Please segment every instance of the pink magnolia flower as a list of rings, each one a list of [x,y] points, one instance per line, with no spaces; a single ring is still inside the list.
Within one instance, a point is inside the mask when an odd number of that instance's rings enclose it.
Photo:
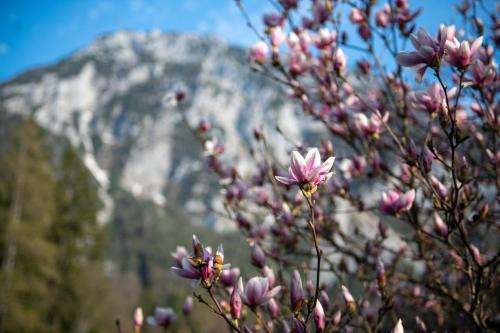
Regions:
[[[327,28],[322,28],[317,35],[313,36],[313,41],[315,46],[319,49],[327,49],[331,47],[335,43],[337,36],[337,32],[334,30],[331,31]]]
[[[165,328],[169,327],[177,318],[177,317],[173,309],[169,308],[157,307],[156,306],[154,316],[147,317],[147,321],[149,325],[155,326],[159,326]]]
[[[239,290],[242,301],[246,304],[251,307],[256,307],[266,303],[280,292],[281,286],[276,287],[269,291],[269,283],[267,278],[263,277],[254,277],[249,280],[244,288],[242,279],[240,278],[238,285]]]
[[[273,49],[274,50],[286,40],[286,35],[283,31],[283,29],[279,26],[272,28],[270,32],[270,38]]]
[[[252,46],[251,47],[249,51],[249,58],[252,63],[257,63],[259,64],[264,63],[268,61],[269,57],[268,58],[269,49],[267,45],[264,41],[259,41]]]
[[[382,129],[383,123],[387,121],[389,117],[389,112],[384,115],[382,121],[376,114],[372,114],[370,118],[366,117],[366,115],[362,113],[357,113],[354,117],[354,124],[360,135],[367,136],[372,136],[378,138],[380,133]]]
[[[307,70],[308,68],[308,63],[306,55],[301,51],[294,51],[293,53],[292,51],[289,61],[289,70],[291,74],[296,76],[301,74]]]
[[[301,186],[307,184],[314,187],[328,180],[333,175],[330,171],[333,165],[335,157],[330,157],[322,163],[320,154],[318,148],[312,148],[304,158],[299,152],[295,151],[292,152],[290,166],[287,177],[276,176],[276,179],[280,182],[286,185],[297,185]]]
[[[437,68],[444,53],[445,44],[454,37],[455,31],[455,26],[446,27],[442,24],[435,40],[428,34],[426,30],[422,28],[415,34],[411,34],[410,38],[415,49],[413,52],[400,52],[397,56],[397,60],[400,65],[406,67],[415,67],[417,70],[417,79],[421,80],[427,68],[432,67]]]
[[[482,61],[478,59],[471,65],[472,78],[470,80],[473,84],[479,87],[485,87],[489,85],[494,81],[497,74],[495,66],[492,64],[485,65]]]
[[[407,211],[411,208],[415,198],[415,190],[413,189],[403,194],[400,192],[392,190],[382,193],[382,198],[380,202],[380,208],[383,213],[390,215],[400,214],[401,213]]]
[[[460,43],[455,37],[452,41],[448,39],[445,44],[446,51],[445,60],[449,64],[458,68],[464,68],[468,66],[471,62],[473,57],[478,50],[482,44],[483,36],[481,36],[474,41],[469,47],[469,41],[463,41]]]
[[[432,83],[425,91],[413,92],[409,93],[408,100],[411,107],[416,110],[426,112],[432,114],[436,113],[441,109],[445,109],[445,98],[443,90],[438,83]]]

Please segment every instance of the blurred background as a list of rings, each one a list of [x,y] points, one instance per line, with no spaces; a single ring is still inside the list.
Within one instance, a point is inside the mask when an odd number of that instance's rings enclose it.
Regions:
[[[248,250],[231,222],[224,218],[221,195],[203,160],[202,147],[168,102],[171,90],[181,88],[188,92],[188,100],[179,107],[193,127],[203,118],[213,123],[218,137],[242,169],[249,165],[247,152],[239,143],[250,146],[253,128],[265,124],[277,124],[299,142],[308,128],[294,114],[295,108],[287,99],[284,89],[252,72],[247,62],[245,48],[257,40],[233,1],[190,0],[54,1],[0,0],[0,277],[0,332],[111,332],[118,317],[125,332],[129,331],[133,309],[140,304],[149,315],[155,305],[170,306],[179,311],[191,289],[188,283],[173,276],[168,268],[174,264],[170,254],[179,245],[190,246],[191,234],[196,233],[204,243],[215,246],[222,241],[232,264],[250,273]],[[424,8],[418,22],[433,34],[440,23],[458,23],[451,1],[420,1],[411,1],[413,8]],[[207,311],[194,311],[190,321],[181,315],[173,330],[181,332],[219,332],[221,322]],[[244,1],[250,18],[259,30],[262,26],[261,14],[273,12],[273,1]],[[277,138],[274,147],[283,158],[289,146]],[[345,28],[354,44],[358,37],[347,21]],[[350,63],[362,56],[351,51],[346,53]],[[493,7],[495,0],[484,2]],[[305,9],[311,4],[303,1]]]

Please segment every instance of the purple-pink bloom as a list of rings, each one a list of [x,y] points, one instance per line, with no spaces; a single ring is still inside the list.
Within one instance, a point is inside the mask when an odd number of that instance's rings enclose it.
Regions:
[[[258,41],[258,42],[251,46],[249,52],[249,60],[253,63],[259,63],[257,64],[265,63],[269,59],[268,55],[269,51],[269,49],[267,45],[264,41]]]
[[[392,190],[382,193],[382,197],[380,203],[380,208],[383,213],[390,215],[400,214],[401,213],[407,211],[411,208],[415,198],[415,190],[413,189],[405,193],[402,193],[398,191]]]
[[[157,307],[156,306],[154,316],[147,317],[147,321],[149,325],[155,326],[159,326],[165,328],[169,327],[175,321],[177,317],[173,309],[169,308]]]
[[[238,286],[240,293],[241,298],[244,303],[251,307],[256,307],[266,303],[273,297],[277,295],[281,289],[281,286],[276,287],[269,291],[269,283],[267,277],[254,277],[249,280],[244,288],[242,279],[240,278]]]
[[[461,43],[455,38],[452,40],[447,40],[445,44],[446,52],[445,61],[451,65],[462,69],[466,67],[472,62],[472,58],[481,46],[483,40],[483,36],[479,36],[469,47],[469,41],[462,41]]]
[[[426,112],[430,114],[436,113],[441,109],[445,109],[445,98],[443,90],[438,83],[432,83],[425,91],[413,92],[409,93],[408,98],[409,103],[412,108],[416,110]]]
[[[335,157],[330,157],[322,163],[320,154],[318,148],[312,148],[304,158],[299,152],[295,151],[292,152],[290,166],[287,177],[276,176],[276,179],[280,182],[286,185],[297,185],[301,186],[307,184],[314,187],[326,181],[334,174],[330,171],[333,165]]]
[[[422,28],[415,34],[411,34],[410,38],[415,49],[413,52],[400,52],[397,56],[397,60],[400,65],[406,67],[415,67],[418,73],[417,78],[420,81],[428,67],[432,67],[437,68],[444,53],[444,47],[446,42],[454,38],[455,30],[455,26],[446,27],[442,24],[435,40],[428,34],[426,30]]]

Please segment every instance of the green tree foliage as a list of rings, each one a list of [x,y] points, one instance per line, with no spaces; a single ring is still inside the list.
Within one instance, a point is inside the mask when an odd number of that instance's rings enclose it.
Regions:
[[[70,147],[61,153],[47,148],[44,134],[33,120],[28,119],[21,123],[9,144],[9,149],[0,162],[0,260],[1,264],[0,279],[0,332],[100,332],[113,330],[113,316],[110,312],[114,301],[109,292],[111,288],[109,280],[103,273],[103,264],[101,254],[103,246],[103,229],[97,223],[97,214],[100,204],[94,179],[80,160],[76,151]]]
[[[51,286],[57,283],[58,276],[55,268],[56,246],[50,240],[50,229],[55,211],[54,196],[55,184],[52,178],[47,152],[43,144],[43,134],[32,119],[21,124],[11,143],[11,148],[0,164],[0,189],[1,253],[0,332],[50,332],[46,319],[49,312],[50,304],[47,300],[52,298]]]

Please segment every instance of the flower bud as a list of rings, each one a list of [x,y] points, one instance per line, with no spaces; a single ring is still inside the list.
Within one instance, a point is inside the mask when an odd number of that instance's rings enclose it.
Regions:
[[[263,268],[265,263],[265,255],[263,251],[258,244],[254,244],[251,249],[251,261],[253,265],[259,268]]]
[[[482,259],[481,254],[479,250],[475,245],[471,244],[470,247],[472,253],[475,261],[480,265],[482,264]]]
[[[316,302],[316,305],[314,309],[314,320],[316,327],[319,331],[322,331],[324,329],[326,320],[325,318],[325,314],[322,306],[320,301],[319,303],[318,299]]]
[[[242,305],[242,301],[238,284],[236,284],[232,292],[230,302],[230,309],[231,315],[233,319],[239,319],[241,314]]]
[[[344,300],[346,304],[346,308],[349,315],[352,316],[356,313],[356,304],[353,297],[348,289],[343,285],[341,286]]]
[[[269,288],[273,288],[275,285],[276,280],[275,275],[273,269],[266,265],[262,269],[262,273],[264,277],[267,277],[269,284]]]
[[[404,330],[401,319],[399,319],[396,324],[393,330],[392,329],[392,333],[404,333]]]
[[[324,310],[328,312],[328,311],[330,307],[330,301],[328,295],[325,290],[320,291],[319,300],[320,301],[322,306]]]
[[[425,324],[418,315],[415,319],[416,320],[416,324],[417,332],[420,333],[427,333],[427,329]]]
[[[137,307],[134,312],[133,319],[133,331],[134,333],[138,333],[140,332],[142,327],[143,327],[144,322],[144,318],[143,311],[141,307]]]
[[[192,296],[188,296],[185,301],[182,308],[183,314],[187,316],[191,313],[193,306],[193,300]]]
[[[332,317],[331,322],[331,323],[334,328],[338,326],[340,324],[341,320],[342,314],[340,310],[337,310]]]
[[[301,310],[304,299],[304,292],[300,275],[298,271],[294,270],[291,282],[290,294],[291,300],[292,310],[293,312],[297,312]]]
[[[379,289],[384,289],[386,286],[386,276],[385,267],[383,262],[379,257],[377,261],[376,272],[376,277]]]
[[[448,227],[444,221],[442,219],[439,214],[435,212],[433,216],[434,222],[434,228],[437,234],[443,237],[447,237],[448,233]]]
[[[268,313],[269,311],[270,316],[273,320],[278,318],[280,314],[280,310],[279,307],[274,298],[271,298],[267,305]]]

